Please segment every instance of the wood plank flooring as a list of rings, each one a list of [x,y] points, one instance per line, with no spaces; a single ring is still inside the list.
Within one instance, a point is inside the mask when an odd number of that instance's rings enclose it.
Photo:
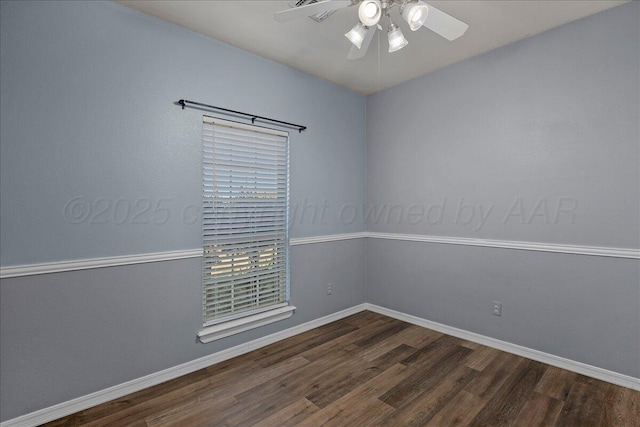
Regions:
[[[136,427],[193,426],[465,426],[567,426],[571,427],[604,426],[640,426],[640,392],[617,386],[449,336],[374,313],[365,311],[213,366],[46,424],[50,426],[132,426]]]

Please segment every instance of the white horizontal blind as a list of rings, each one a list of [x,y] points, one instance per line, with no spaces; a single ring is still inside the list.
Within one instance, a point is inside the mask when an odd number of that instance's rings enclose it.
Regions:
[[[288,304],[288,224],[289,142],[287,133],[239,123],[204,117],[203,124],[203,317],[205,325],[248,315]]]

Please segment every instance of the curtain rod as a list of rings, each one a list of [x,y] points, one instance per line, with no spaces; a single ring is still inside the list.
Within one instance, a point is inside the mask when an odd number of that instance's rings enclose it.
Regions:
[[[255,119],[256,120],[266,121],[284,126],[290,127],[297,128],[300,133],[308,128],[305,126],[296,124],[273,119],[256,115],[228,109],[183,99],[181,99],[176,103],[184,110],[187,105],[185,104],[190,104],[198,107],[202,107],[221,111],[227,113],[246,116],[251,118],[252,123],[255,123]]]

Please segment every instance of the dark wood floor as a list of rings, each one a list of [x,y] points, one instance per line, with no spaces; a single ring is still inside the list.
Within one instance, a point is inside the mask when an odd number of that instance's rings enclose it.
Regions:
[[[47,424],[51,426],[294,426],[572,426],[640,426],[640,393],[383,316],[366,311],[219,364]]]

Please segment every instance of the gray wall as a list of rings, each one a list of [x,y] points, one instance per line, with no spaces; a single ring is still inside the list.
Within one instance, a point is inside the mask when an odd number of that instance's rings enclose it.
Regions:
[[[5,420],[138,378],[353,306],[364,302],[364,241],[359,239],[291,247],[291,302],[298,308],[292,318],[207,344],[198,343],[195,333],[202,327],[201,310],[200,259],[182,260],[25,277],[2,280],[0,303],[2,318],[0,325],[1,413]],[[333,295],[326,296],[326,283],[332,283]]]
[[[367,284],[368,302],[451,326],[631,376],[640,378],[640,300],[638,260],[489,248],[369,239],[367,243]],[[502,301],[502,317],[491,315],[493,300]]]
[[[456,64],[367,98],[367,202],[372,209],[394,208],[393,215],[367,218],[370,231],[630,248],[639,248],[639,125],[640,3],[633,2]],[[368,239],[367,244],[367,301],[400,311],[633,376],[640,377],[640,282],[638,261],[608,258]],[[503,301],[503,317],[491,316],[492,300]],[[480,210],[486,218],[484,224],[479,219]]]
[[[347,202],[364,201],[364,128],[365,98],[326,82],[110,2],[2,2],[1,53],[2,97],[0,101],[1,127],[1,242],[2,266],[196,248],[200,247],[200,221],[194,221],[195,208],[201,205],[201,110],[182,110],[172,103],[184,98],[307,125],[308,132],[291,131],[291,204],[299,207],[300,215],[292,221],[291,237],[363,231],[362,221],[345,224],[337,218],[338,207]],[[308,208],[302,218],[303,207],[327,204],[325,217],[313,219],[313,209]]]
[[[626,5],[475,58],[369,97],[364,98],[312,77],[108,2],[5,2],[0,5],[0,117],[0,249],[2,266],[195,248],[200,246],[200,226],[190,215],[200,202],[200,111],[180,110],[171,103],[183,97],[309,125],[307,133],[292,133],[292,237],[363,231],[366,225],[350,210],[365,203],[365,157],[367,178],[367,203],[377,210],[394,208],[389,218],[369,218],[367,229],[377,231],[638,248],[638,4]],[[640,301],[638,261],[370,239],[294,246],[291,255],[292,303],[299,308],[293,318],[206,345],[197,343],[195,333],[201,326],[199,260],[181,260],[0,280],[0,412],[2,421],[152,373],[366,301],[634,376],[640,376]],[[502,318],[489,314],[493,299],[504,301]],[[462,197],[462,205],[474,204],[474,217],[469,223],[470,207],[455,215]],[[333,283],[333,296],[325,296],[325,284]],[[480,206],[487,220],[477,223]],[[124,221],[122,209],[135,208]],[[97,215],[110,202],[106,215]],[[149,203],[151,208],[133,220]]]
[[[361,220],[345,223],[338,219],[337,210],[347,202],[364,203],[365,98],[326,82],[109,2],[0,2],[1,158],[0,250],[2,266],[200,248],[200,225],[193,216],[201,201],[201,111],[180,109],[172,103],[185,98],[308,125],[308,132],[291,132],[291,160],[292,238],[365,230]],[[291,298],[298,309],[291,319],[205,345],[196,342],[196,333],[201,326],[199,260],[183,260],[0,280],[1,317],[0,372],[1,420],[5,420],[198,358],[204,355],[364,302],[364,241],[345,241],[291,247]],[[325,284],[333,283],[333,296],[326,296]],[[133,207],[127,219],[126,206]]]

